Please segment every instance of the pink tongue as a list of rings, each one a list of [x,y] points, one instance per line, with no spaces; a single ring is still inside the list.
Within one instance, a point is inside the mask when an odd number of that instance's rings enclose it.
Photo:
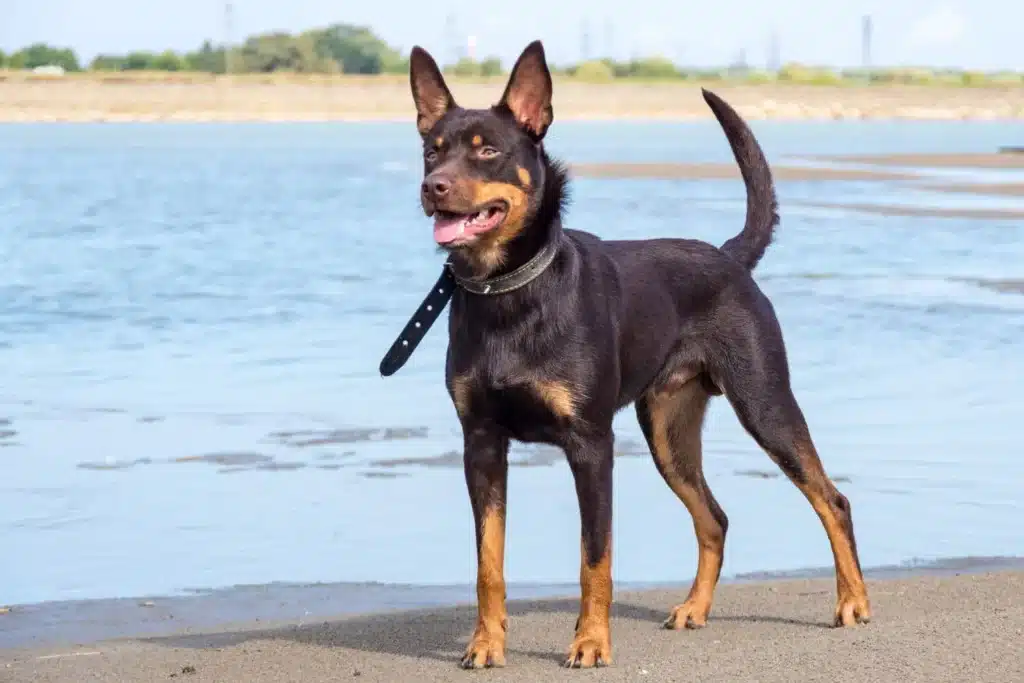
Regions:
[[[450,243],[460,238],[467,238],[486,231],[490,226],[491,221],[471,221],[471,216],[461,216],[450,218],[435,216],[434,233],[435,242],[441,245]]]
[[[434,227],[434,236],[436,244],[445,244],[454,241],[460,234],[460,228],[466,225],[468,221],[468,217],[464,217],[444,218],[436,215]]]

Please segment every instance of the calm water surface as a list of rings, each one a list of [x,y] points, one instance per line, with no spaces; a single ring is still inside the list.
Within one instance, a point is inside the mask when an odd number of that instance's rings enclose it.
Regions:
[[[433,330],[404,370],[385,381],[376,374],[377,362],[438,274],[441,261],[417,203],[418,139],[412,124],[0,126],[0,593],[0,603],[178,593],[191,589],[278,581],[464,584],[474,580],[473,530],[461,467],[459,427],[443,387],[444,325]],[[800,207],[800,201],[1022,207],[1024,200],[933,194],[892,183],[782,183],[782,227],[756,276],[775,303],[789,345],[793,382],[828,470],[853,502],[862,562],[868,566],[957,555],[1024,555],[1022,425],[1024,414],[1024,226],[1013,222],[878,216]],[[829,543],[809,505],[743,432],[725,402],[717,401],[708,419],[705,450],[708,479],[731,520],[725,574],[830,565]],[[568,224],[609,237],[692,236],[719,244],[741,228],[745,195],[740,181],[577,180]],[[696,567],[696,546],[688,513],[655,473],[630,409],[617,418],[615,576],[625,582],[684,581]],[[559,453],[519,446],[510,482],[507,569],[509,582],[573,582],[578,574],[578,515],[570,474]],[[1021,124],[757,124],[756,129],[774,162],[791,154],[984,151],[1024,140]],[[549,151],[574,161],[730,161],[721,131],[708,124],[558,124],[552,128]],[[935,177],[1020,180],[1020,173],[945,171]]]

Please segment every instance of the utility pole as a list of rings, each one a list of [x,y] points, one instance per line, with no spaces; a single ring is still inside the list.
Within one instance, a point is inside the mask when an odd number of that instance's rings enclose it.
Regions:
[[[872,45],[872,35],[873,31],[872,18],[869,14],[862,17],[862,65],[865,70],[870,69],[872,65],[872,57],[871,53]]]
[[[768,71],[773,73],[778,72],[781,67],[779,37],[777,31],[773,31],[769,38],[769,43],[767,61],[766,66]]]
[[[591,59],[591,47],[589,23],[585,18],[582,22],[581,35],[581,62],[585,62]]]
[[[233,3],[229,1],[225,3],[224,12],[224,33],[225,37],[224,44],[225,74],[231,74],[233,70],[232,67],[232,39],[234,11]]]

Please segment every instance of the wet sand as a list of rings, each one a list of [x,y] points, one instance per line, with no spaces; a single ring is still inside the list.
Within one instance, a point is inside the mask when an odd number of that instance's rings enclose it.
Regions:
[[[820,161],[878,166],[892,166],[934,168],[1012,169],[1024,169],[1024,154],[1011,152],[987,153],[935,154],[926,153],[871,155],[809,156],[803,158],[812,161]]]
[[[806,161],[841,166],[811,165],[789,166],[777,162],[772,164],[772,172],[775,179],[781,181],[894,181],[923,179],[923,175],[911,169],[1024,169],[1024,154],[996,152],[988,153],[981,152],[966,154],[923,153],[878,155],[809,156],[800,158]],[[740,178],[739,169],[734,163],[677,163],[673,162],[627,163],[582,163],[570,165],[574,176],[588,178],[649,178],[694,180]],[[927,185],[929,189],[953,192],[975,192],[979,194],[1009,194],[1015,196],[1024,192],[1024,183],[991,183],[979,184],[950,182]],[[901,167],[905,170],[891,170],[883,167]]]
[[[924,189],[959,194],[968,194],[1013,197],[1024,197],[1024,183],[973,183],[969,184],[943,183],[941,184],[929,184],[919,186]]]
[[[835,164],[839,166],[788,166],[784,164],[772,164],[772,173],[776,181],[825,182],[842,181],[903,183],[908,189],[992,197],[1024,197],[1024,183],[1016,182],[999,183],[939,182],[923,173],[932,168],[993,169],[1024,169],[1024,154],[997,152],[965,154],[940,154],[862,155],[805,157],[807,161]],[[712,180],[741,178],[738,167],[727,163],[583,163],[570,165],[573,175],[580,178]],[[1024,218],[1024,208],[1005,208],[935,207],[862,203],[803,203],[804,206],[839,209],[889,216],[907,216],[1019,221]],[[885,167],[899,167],[912,170],[891,170]]]
[[[224,683],[371,681],[449,681],[472,677],[494,681],[575,681],[583,678],[606,681],[898,681],[905,683],[951,681],[994,682],[1024,680],[1024,659],[1016,654],[1024,636],[1024,572],[1018,569],[975,574],[951,574],[869,581],[874,617],[872,624],[839,630],[829,627],[835,587],[832,579],[790,580],[720,586],[709,626],[699,631],[670,632],[658,628],[669,607],[683,597],[683,589],[618,594],[613,609],[614,665],[596,672],[566,671],[559,666],[571,636],[578,603],[574,598],[511,603],[507,668],[475,673],[459,671],[455,662],[473,628],[474,609],[468,606],[285,624],[250,623],[219,631],[112,641],[69,647],[0,651],[0,678],[7,683],[76,683],[80,681],[149,681],[175,679]],[[0,620],[17,619],[15,610]]]
[[[140,121],[412,121],[412,109],[406,76],[370,77],[252,76],[214,77],[192,74],[156,77],[84,74],[52,78],[32,78],[0,71],[0,121]],[[724,83],[706,83],[749,119],[803,120],[872,119],[950,120],[1024,120],[1024,88],[1017,87],[807,86],[784,84],[749,85]],[[596,120],[629,119],[678,120],[708,119],[712,116],[700,94],[700,84],[620,82],[599,85],[560,78],[555,81],[555,120]],[[459,103],[465,106],[487,106],[498,98],[504,83],[501,78],[487,81],[453,81],[452,88]]]
[[[930,217],[935,218],[1010,221],[1018,222],[1024,219],[1024,209],[984,208],[952,207],[930,207],[892,204],[888,205],[861,203],[828,203],[792,202],[798,205],[819,208],[853,211],[891,217]]]
[[[572,174],[576,177],[587,178],[619,178],[704,180],[709,179],[740,179],[739,169],[735,164],[703,163],[581,163],[571,165]],[[776,181],[879,181],[910,180],[920,177],[915,174],[865,169],[855,169],[772,165],[772,174]]]

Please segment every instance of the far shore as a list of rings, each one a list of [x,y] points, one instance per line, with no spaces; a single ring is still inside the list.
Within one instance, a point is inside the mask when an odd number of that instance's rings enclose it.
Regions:
[[[73,75],[46,78],[17,76],[0,71],[0,122],[239,122],[410,121],[412,107],[407,78],[403,77],[190,76],[136,77]],[[1024,120],[1024,88],[873,85],[824,86],[777,83],[762,84],[622,81],[599,84],[561,78],[555,80],[555,120],[599,121],[618,120],[687,121],[709,119],[712,115],[700,95],[702,85],[716,91],[749,120],[936,120],[959,121]],[[450,84],[459,104],[484,107],[499,98],[503,80],[453,80]]]

